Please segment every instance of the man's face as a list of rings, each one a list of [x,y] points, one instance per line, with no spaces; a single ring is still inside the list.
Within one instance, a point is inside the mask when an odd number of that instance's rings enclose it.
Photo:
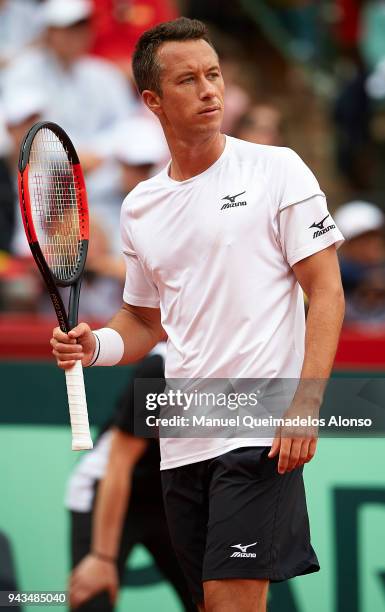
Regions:
[[[158,50],[158,61],[161,67],[161,95],[155,95],[157,106],[154,111],[162,122],[164,128],[169,129],[178,137],[186,137],[190,134],[202,133],[206,134],[219,132],[222,120],[224,105],[224,84],[217,56],[212,47],[205,40],[191,40],[187,41],[164,43]]]

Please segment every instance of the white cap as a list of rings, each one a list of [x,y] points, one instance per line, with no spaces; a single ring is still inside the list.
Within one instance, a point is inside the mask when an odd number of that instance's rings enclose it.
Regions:
[[[90,17],[92,13],[92,3],[88,0],[46,0],[41,7],[41,15],[43,23],[46,27],[52,26],[65,28]]]
[[[367,77],[365,85],[367,94],[372,98],[376,100],[385,98],[385,60],[381,60],[377,65],[371,74]]]
[[[12,91],[7,91],[3,99],[3,108],[2,106],[4,120],[7,125],[14,126],[21,124],[30,117],[44,113],[45,109],[46,101],[42,93],[38,90],[24,89],[16,89]]]
[[[170,156],[166,141],[161,128],[158,123],[154,119],[143,116],[137,116],[121,124],[120,128],[116,131],[112,139],[110,153],[114,158],[123,163],[131,165],[159,164],[168,160]]]
[[[354,238],[367,232],[380,230],[384,227],[385,221],[385,216],[381,209],[371,203],[363,201],[352,201],[338,208],[333,217],[337,226],[347,240]]]

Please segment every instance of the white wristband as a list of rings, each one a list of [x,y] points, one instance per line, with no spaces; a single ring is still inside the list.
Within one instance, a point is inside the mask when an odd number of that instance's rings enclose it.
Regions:
[[[96,347],[91,361],[89,366],[113,366],[120,362],[124,353],[124,343],[120,334],[115,330],[111,328],[102,328],[91,332],[94,334],[96,341]]]

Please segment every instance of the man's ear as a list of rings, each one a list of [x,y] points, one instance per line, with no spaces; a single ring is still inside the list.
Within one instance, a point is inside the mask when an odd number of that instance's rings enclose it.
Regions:
[[[161,100],[160,96],[156,92],[149,90],[144,90],[141,95],[142,95],[142,99],[144,103],[149,109],[152,112],[158,117],[161,113]]]

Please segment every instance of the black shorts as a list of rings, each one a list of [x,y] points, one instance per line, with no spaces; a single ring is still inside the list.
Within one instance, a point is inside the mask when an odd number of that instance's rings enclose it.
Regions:
[[[268,459],[269,447],[247,447],[234,450],[212,459],[172,469],[162,471],[162,481],[166,513],[172,542],[195,602],[199,603],[203,601],[202,581],[231,578],[248,579],[268,579],[273,582],[281,581],[300,575],[318,571],[319,563],[310,542],[310,534],[303,479],[303,467],[282,475],[277,472],[278,458]]]

